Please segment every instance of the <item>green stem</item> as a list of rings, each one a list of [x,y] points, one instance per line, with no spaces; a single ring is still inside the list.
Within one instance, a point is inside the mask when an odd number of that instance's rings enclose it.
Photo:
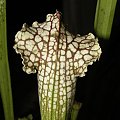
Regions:
[[[11,85],[10,78],[9,65],[8,60],[7,45],[7,40],[6,25],[6,0],[0,0],[0,89],[3,105],[4,112],[5,118],[5,120],[14,120],[13,107],[12,98]]]
[[[73,106],[71,114],[71,120],[77,120],[78,113],[82,105],[82,103],[75,102],[73,105]]]
[[[116,5],[117,0],[98,0],[97,3],[95,18],[94,25],[94,29],[98,37],[106,39],[109,39],[111,32],[113,20],[115,11]]]

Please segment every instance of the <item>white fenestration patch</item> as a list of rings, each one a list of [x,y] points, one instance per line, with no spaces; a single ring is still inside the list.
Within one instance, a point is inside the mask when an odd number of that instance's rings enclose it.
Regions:
[[[38,22],[36,20],[34,23],[33,21],[32,27],[37,27],[35,28],[39,27]]]
[[[75,53],[77,49],[72,45],[74,44],[70,44],[69,47],[69,49],[72,50],[70,51]]]
[[[67,37],[67,41],[68,43],[72,42],[73,39],[71,35],[70,35],[68,36]]]
[[[90,32],[86,38],[87,39],[95,39],[95,36],[91,33]]]
[[[48,23],[44,26],[44,30],[45,29],[49,31],[51,28],[51,22],[47,22]]]
[[[49,67],[46,67],[46,70],[49,74],[51,70]]]
[[[65,55],[65,50],[61,50],[61,55]]]
[[[92,48],[91,50],[98,50],[99,48],[99,47],[96,43]]]
[[[79,66],[81,66],[82,67],[84,63],[84,61],[85,60],[81,59],[79,61]]]
[[[67,53],[67,58],[72,58],[72,54],[70,50],[68,50]]]
[[[38,42],[40,42],[42,40],[40,36],[38,35],[35,36],[35,41]]]
[[[30,59],[33,63],[35,60],[35,55],[33,54],[30,55]]]
[[[26,50],[25,49],[24,54],[27,56],[31,55],[30,54],[30,52]]]
[[[32,40],[27,40],[25,46],[29,51],[32,51],[33,48],[35,44],[36,43]]]
[[[22,46],[26,43],[24,41],[18,41],[18,46]]]
[[[23,32],[19,31],[18,32],[15,36],[16,39],[17,37],[20,41],[22,34],[22,33]],[[15,42],[16,42],[16,41],[15,40]],[[17,40],[17,42],[18,42],[18,41]]]
[[[22,34],[22,39],[24,36],[24,40],[29,39],[29,38],[32,39],[34,38],[34,36],[28,32],[25,32],[23,36]]]
[[[92,56],[90,55],[85,55],[84,58],[85,61],[93,59],[92,58]]]
[[[81,51],[77,51],[74,57],[74,60],[77,60],[82,58],[83,57],[81,53],[79,52]]]
[[[78,47],[78,43],[76,42],[72,42],[73,46],[77,49]]]
[[[43,46],[43,42],[39,42],[38,45],[39,49],[42,50]]]
[[[89,51],[87,50],[81,50],[81,54],[83,55],[88,54]]]

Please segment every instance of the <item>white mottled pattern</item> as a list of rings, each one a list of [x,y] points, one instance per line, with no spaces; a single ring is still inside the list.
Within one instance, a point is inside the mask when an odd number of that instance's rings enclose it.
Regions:
[[[54,14],[49,14],[47,15],[46,22],[42,23],[34,22],[31,27],[28,27],[25,23],[22,28],[15,36],[15,43],[14,48],[18,54],[19,53],[20,53],[23,60],[23,70],[29,74],[31,73],[35,73],[37,70],[38,87],[38,91],[40,103],[41,115],[42,120],[67,120],[69,116],[70,115],[68,115],[71,110],[72,104],[73,104],[75,91],[76,79],[75,77],[78,76],[83,77],[87,71],[87,66],[90,65],[100,57],[101,53],[101,49],[98,43],[98,41],[92,33],[87,34],[89,35],[82,36],[78,35],[74,36],[66,30],[61,22],[60,18],[61,16],[59,12],[58,11]]]

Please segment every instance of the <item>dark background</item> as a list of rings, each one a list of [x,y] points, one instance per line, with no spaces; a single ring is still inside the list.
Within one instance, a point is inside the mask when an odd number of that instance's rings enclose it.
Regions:
[[[96,0],[42,0],[32,0],[34,1],[26,0],[7,0],[7,22],[8,44],[8,48],[9,60],[11,75],[11,81],[13,94],[14,112],[15,116],[15,120],[19,117],[26,116],[31,113],[35,120],[40,120],[40,115],[38,98],[37,94],[37,81],[36,74],[32,74],[28,75],[22,71],[22,65],[20,55],[16,54],[13,48],[14,42],[14,37],[16,33],[20,30],[22,26],[25,21],[29,26],[35,21],[44,22],[48,13],[55,13],[56,9],[62,12],[63,16],[63,20],[68,30],[74,34],[78,33],[82,35],[87,34],[90,32],[94,33],[94,17],[96,6]],[[94,63],[94,65],[88,67],[88,71],[85,77],[81,78],[78,78],[77,85],[76,95],[75,97],[76,101],[84,103],[78,115],[78,120],[120,120],[120,61],[120,20],[120,1],[118,0],[115,13],[111,35],[110,39],[108,40],[99,39],[99,42],[102,49],[102,54],[99,62]],[[0,120],[4,120],[1,98],[0,99]]]

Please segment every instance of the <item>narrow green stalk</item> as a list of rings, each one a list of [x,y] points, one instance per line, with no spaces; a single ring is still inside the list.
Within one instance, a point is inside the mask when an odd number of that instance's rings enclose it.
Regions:
[[[12,97],[11,87],[10,78],[9,65],[8,60],[7,45],[7,40],[6,25],[6,0],[0,0],[0,89],[3,105],[5,120],[14,120],[13,108]]]
[[[94,25],[94,29],[98,37],[104,38],[105,39],[109,39],[111,32],[113,20],[115,11],[116,4],[117,0],[98,0],[97,3],[95,18]]]
[[[71,120],[77,120],[78,113],[82,105],[82,103],[75,102],[73,105],[73,106],[71,114]]]

